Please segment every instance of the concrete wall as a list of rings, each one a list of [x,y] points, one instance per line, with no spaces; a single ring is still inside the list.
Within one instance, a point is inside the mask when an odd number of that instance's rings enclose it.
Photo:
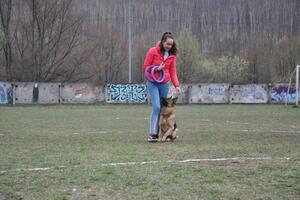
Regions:
[[[102,86],[94,86],[93,84],[89,83],[65,83],[60,85],[60,102],[63,103],[93,103],[101,101],[105,100],[104,99],[104,87]]]
[[[269,87],[265,84],[232,85],[226,84],[209,84],[201,83],[199,84],[181,84],[181,95],[179,95],[177,103],[180,104],[188,104],[207,103],[211,104],[220,103],[260,103],[264,104],[269,102],[276,103],[284,103],[288,100],[288,103],[295,103],[296,94],[295,85],[291,85],[290,91],[288,93],[288,84],[284,83],[275,84]],[[106,86],[99,86],[88,83],[38,83],[38,98],[36,103],[46,104],[57,103],[94,103],[98,102],[115,103],[126,103],[133,104],[150,103],[146,85],[144,84],[109,84]],[[33,103],[33,88],[36,83],[30,82],[17,82],[13,83],[7,82],[0,82],[0,104],[18,103]],[[168,96],[176,96],[174,86],[171,86]]]
[[[228,103],[229,95],[229,84],[192,84],[188,86],[188,103]]]
[[[15,103],[25,103],[23,104],[29,103],[33,103],[33,89],[34,83],[32,82],[16,82],[18,83],[14,83],[15,91],[14,95],[15,97]]]
[[[55,103],[59,103],[59,89],[60,83],[38,83],[39,93],[38,103],[47,104]]]
[[[44,104],[59,103],[59,89],[60,83],[43,83],[23,82],[17,82],[13,84],[15,89],[14,95],[15,99],[15,103],[23,103],[25,104],[30,103],[34,103],[33,100],[33,89],[35,85],[37,86],[38,90],[38,96],[36,104],[37,103]]]
[[[267,103],[269,99],[268,88],[269,87],[265,84],[249,84],[247,85],[233,85],[230,90],[230,103]]]

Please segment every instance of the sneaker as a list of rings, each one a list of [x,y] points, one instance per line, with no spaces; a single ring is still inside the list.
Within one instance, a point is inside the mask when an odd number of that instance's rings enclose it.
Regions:
[[[155,135],[149,134],[148,139],[147,138],[148,142],[157,142],[158,140],[158,135]]]

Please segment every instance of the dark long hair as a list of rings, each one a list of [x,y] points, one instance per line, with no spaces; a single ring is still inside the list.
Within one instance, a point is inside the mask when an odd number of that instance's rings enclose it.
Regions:
[[[177,49],[175,40],[171,32],[165,32],[162,37],[161,39],[160,46],[160,51],[163,53],[165,50],[163,46],[163,42],[164,42],[169,38],[173,40],[173,45],[169,51],[169,53],[176,56],[178,52],[178,49]]]

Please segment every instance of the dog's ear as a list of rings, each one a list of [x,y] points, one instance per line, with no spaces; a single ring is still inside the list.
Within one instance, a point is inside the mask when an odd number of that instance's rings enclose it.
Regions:
[[[168,106],[168,99],[166,98],[161,98],[161,104],[164,106]]]
[[[177,104],[176,103],[178,99],[178,97],[176,97],[172,99],[173,103],[173,104]]]

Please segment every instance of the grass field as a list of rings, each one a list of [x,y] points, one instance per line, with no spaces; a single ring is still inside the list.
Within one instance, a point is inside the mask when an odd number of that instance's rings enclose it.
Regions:
[[[151,144],[146,142],[150,110],[150,105],[56,105],[52,106],[28,106],[0,107],[0,199],[53,199],[57,200],[76,199],[300,199],[300,109],[275,105],[178,105],[176,111],[177,123],[180,130],[180,138],[173,143]],[[194,162],[175,162],[190,159],[215,158],[231,158],[242,157],[237,160],[213,160]],[[271,157],[267,160],[241,159],[244,158]],[[109,163],[125,163],[122,165],[109,165]],[[158,161],[151,163],[140,163],[144,161]]]

